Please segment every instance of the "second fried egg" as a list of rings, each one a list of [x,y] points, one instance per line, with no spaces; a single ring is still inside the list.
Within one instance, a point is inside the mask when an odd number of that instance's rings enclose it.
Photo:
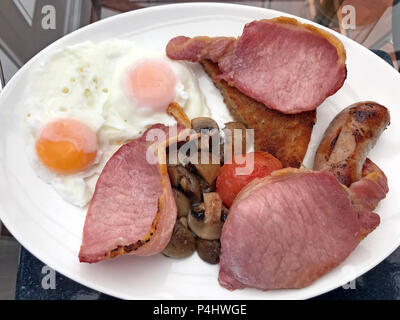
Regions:
[[[35,77],[33,86],[28,90],[30,98],[27,102],[26,120],[28,131],[28,153],[36,173],[44,180],[52,185],[65,200],[79,206],[84,206],[90,201],[98,175],[111,155],[124,143],[141,135],[147,127],[155,123],[173,125],[176,121],[165,112],[170,102],[178,102],[189,118],[210,115],[194,74],[185,64],[169,60],[164,54],[144,49],[129,41],[121,40],[109,40],[98,43],[88,42],[61,50],[41,65],[40,69]]]

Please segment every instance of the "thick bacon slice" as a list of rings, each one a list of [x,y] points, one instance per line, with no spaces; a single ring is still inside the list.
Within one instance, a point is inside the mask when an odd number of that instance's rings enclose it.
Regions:
[[[315,172],[303,169],[290,169],[277,170],[268,177],[254,180],[242,190],[234,201],[222,230],[219,281],[222,286],[231,290],[247,287],[262,289],[297,288],[305,287],[341,263],[351,253],[361,240],[379,224],[379,216],[367,210],[358,211],[353,207],[346,189],[340,184],[332,173],[325,171]]]
[[[214,80],[223,79],[250,97],[264,104],[268,107],[284,113],[292,114],[316,109],[327,97],[333,94],[342,87],[347,75],[345,62],[346,58],[344,47],[338,39],[329,33],[310,25],[303,24],[292,18],[280,17],[275,19],[254,21],[246,25],[240,38],[236,40],[232,38],[220,37],[213,38],[205,37],[196,37],[192,39],[181,36],[171,39],[166,48],[167,55],[172,59],[178,60],[199,61],[207,58],[217,62],[222,74]]]
[[[229,53],[233,51],[236,41],[236,39],[232,37],[211,37],[201,36],[193,38],[182,36],[178,36],[171,40],[167,45],[166,51],[168,56],[172,59],[177,60],[185,60],[193,62],[197,62],[206,59],[216,62]]]
[[[167,139],[174,139],[168,136],[169,128],[162,125],[155,125],[150,128],[138,139],[124,145],[109,159],[98,180],[93,198],[89,206],[84,228],[82,243],[79,255],[79,261],[93,263],[108,258],[123,254],[131,253],[139,255],[150,255],[160,253],[168,243],[171,236],[177,213],[176,205],[173,196],[165,162],[165,151],[168,141],[160,139],[153,144],[146,140],[150,134],[164,132]],[[150,147],[158,151],[153,158],[148,158],[148,151]]]

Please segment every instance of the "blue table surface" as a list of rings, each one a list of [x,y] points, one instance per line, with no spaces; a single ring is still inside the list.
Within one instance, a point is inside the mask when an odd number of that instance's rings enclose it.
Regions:
[[[22,247],[20,254],[20,259],[16,284],[16,294],[15,299],[20,300],[31,299],[60,300],[65,299],[109,300],[114,298],[86,287],[62,275],[57,272],[53,272],[47,268],[45,264],[40,261]],[[377,266],[351,283],[315,298],[313,299],[338,299],[345,300],[368,299],[400,299],[400,246],[397,250]],[[392,63],[389,55],[382,51],[373,51],[379,56],[390,64]]]

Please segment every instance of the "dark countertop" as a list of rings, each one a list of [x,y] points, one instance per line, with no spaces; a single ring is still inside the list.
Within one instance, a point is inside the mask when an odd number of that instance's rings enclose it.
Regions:
[[[24,248],[21,247],[19,266],[16,285],[16,300],[23,300],[27,299],[60,300],[64,299],[73,300],[109,300],[114,298],[83,286],[56,272],[52,274],[53,271],[48,269],[46,265],[37,259]],[[347,285],[313,299],[341,299],[345,300],[368,299],[380,300],[381,299],[400,300],[400,246],[396,251],[381,263],[367,273]],[[382,51],[373,51],[390,64],[392,64],[389,55]]]
[[[22,247],[20,258],[20,265],[17,278],[16,297],[17,300],[33,299],[50,300],[109,300],[114,298],[81,285],[56,272],[55,277],[54,286],[52,286],[50,278],[46,278],[50,273],[45,264],[37,259]],[[361,299],[376,300],[400,300],[400,247],[394,253],[376,267],[343,288],[339,288],[313,299],[342,300],[357,300]],[[43,280],[45,283],[46,290],[42,285]]]

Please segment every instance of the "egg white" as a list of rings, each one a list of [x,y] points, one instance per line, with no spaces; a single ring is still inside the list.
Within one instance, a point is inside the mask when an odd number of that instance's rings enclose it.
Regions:
[[[37,175],[46,182],[51,184],[64,200],[78,206],[85,206],[91,199],[98,176],[107,161],[120,145],[141,135],[149,125],[156,123],[171,125],[177,122],[164,112],[155,112],[144,105],[137,104],[126,91],[124,84],[128,70],[144,59],[152,58],[163,60],[171,67],[178,81],[175,90],[175,102],[178,102],[189,117],[209,116],[209,111],[194,74],[186,64],[169,60],[164,54],[141,48],[132,42],[124,40],[108,40],[99,43],[87,42],[61,50],[42,63],[33,80],[33,85],[27,88],[27,105],[25,118],[28,148],[28,156]],[[78,120],[90,127],[97,134],[99,148],[96,160],[86,171],[68,175],[57,174],[46,168],[37,157],[35,149],[35,141],[40,129],[50,122],[60,118],[70,118]]]

